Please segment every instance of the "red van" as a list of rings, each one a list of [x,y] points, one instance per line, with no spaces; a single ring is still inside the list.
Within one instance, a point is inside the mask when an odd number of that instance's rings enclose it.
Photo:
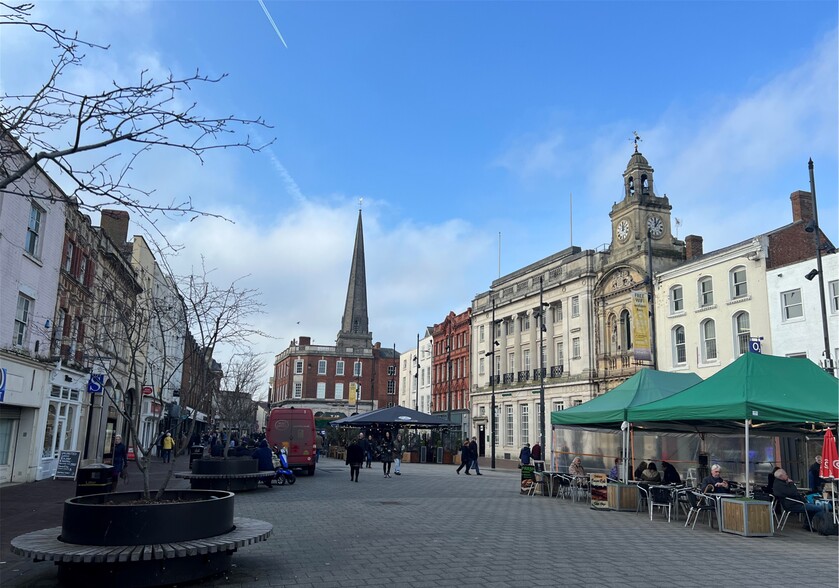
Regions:
[[[287,448],[287,458],[290,469],[305,469],[309,475],[314,475],[316,466],[316,445],[314,415],[312,409],[292,408],[275,408],[270,411],[267,433],[267,440],[271,449],[275,446]]]

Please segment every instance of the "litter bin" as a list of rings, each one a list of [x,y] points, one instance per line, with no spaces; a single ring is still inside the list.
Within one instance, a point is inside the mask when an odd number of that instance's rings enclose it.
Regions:
[[[202,459],[204,452],[204,445],[194,445],[190,447],[190,451],[189,466],[191,470],[193,461],[197,459]]]
[[[79,467],[77,475],[76,496],[84,496],[94,494],[107,493],[111,491],[113,482],[112,473],[114,468],[110,465],[97,463]]]

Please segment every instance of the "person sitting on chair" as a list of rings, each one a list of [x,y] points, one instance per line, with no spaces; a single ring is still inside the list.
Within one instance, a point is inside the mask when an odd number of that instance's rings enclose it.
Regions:
[[[655,483],[661,483],[661,474],[657,470],[657,468],[654,462],[649,462],[646,469],[642,472],[642,480],[646,482]]]
[[[634,480],[643,480],[642,474],[647,468],[647,464],[645,461],[641,461],[636,469],[635,469],[633,474]]]
[[[713,464],[710,471],[710,475],[703,479],[700,485],[700,489],[705,493],[728,493],[729,489],[729,483],[721,477],[721,466],[718,464]]]
[[[663,479],[663,483],[666,484],[682,485],[683,483],[679,474],[675,467],[671,464],[667,462],[663,461],[662,463]]]
[[[821,463],[821,456],[816,456],[815,461],[808,469],[808,480],[811,492],[816,493],[821,492],[824,485],[824,480],[820,477]]]
[[[774,475],[776,479],[773,485],[773,491],[776,498],[780,500],[784,509],[791,512],[796,513],[806,512],[809,517],[823,510],[822,506],[814,504],[807,503],[805,498],[796,487],[794,483],[789,477],[785,470],[779,468]],[[792,499],[803,502],[803,505],[786,499]]]
[[[585,476],[586,474],[585,470],[581,463],[581,457],[575,457],[572,462],[569,466],[568,471],[569,474],[575,476]]]

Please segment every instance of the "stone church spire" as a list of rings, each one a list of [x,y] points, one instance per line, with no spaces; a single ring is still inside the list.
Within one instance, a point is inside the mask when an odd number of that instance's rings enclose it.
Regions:
[[[359,209],[355,241],[346,299],[341,328],[337,336],[336,345],[339,351],[350,348],[355,351],[372,348],[372,335],[369,331],[366,285],[366,275],[363,236],[362,216],[361,209]]]

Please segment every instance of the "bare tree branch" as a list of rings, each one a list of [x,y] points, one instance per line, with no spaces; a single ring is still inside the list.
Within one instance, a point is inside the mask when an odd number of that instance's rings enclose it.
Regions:
[[[81,49],[108,50],[105,46],[82,40],[59,29],[31,19],[32,4],[11,5],[1,2],[0,27],[26,27],[35,35],[43,36],[53,42],[57,56],[52,62],[52,71],[43,85],[31,93],[5,94],[0,103],[0,127],[20,141],[31,156],[16,166],[5,166],[0,177],[0,191],[29,196],[19,186],[27,171],[37,165],[55,164],[73,185],[72,194],[83,209],[96,210],[116,204],[137,211],[152,213],[196,214],[200,216],[218,216],[195,208],[191,198],[178,202],[161,203],[153,200],[154,191],[133,185],[127,177],[138,158],[153,148],[170,148],[192,154],[203,164],[203,156],[210,151],[235,147],[257,152],[271,143],[256,145],[245,129],[249,127],[270,128],[262,118],[245,118],[233,115],[217,117],[202,114],[194,101],[185,106],[180,105],[181,99],[199,85],[220,83],[227,75],[212,77],[196,72],[190,75],[176,76],[171,73],[163,79],[156,79],[146,70],[140,71],[137,82],[129,84],[112,81],[110,88],[80,94],[60,84],[69,68],[83,66],[85,56]],[[99,159],[81,161],[79,155],[101,152]],[[118,172],[110,171],[115,164]]]

